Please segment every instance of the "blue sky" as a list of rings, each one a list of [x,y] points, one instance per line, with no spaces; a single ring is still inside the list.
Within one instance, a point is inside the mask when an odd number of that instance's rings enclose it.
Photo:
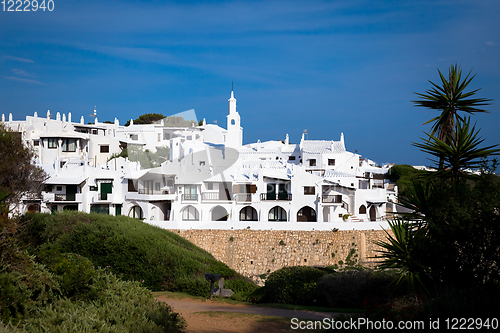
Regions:
[[[0,112],[20,120],[36,111],[43,116],[49,108],[53,112],[71,112],[74,120],[83,115],[88,122],[96,104],[99,121],[119,119],[121,124],[144,113],[173,114],[194,108],[197,116],[224,126],[232,80],[244,131],[244,143],[282,139],[288,133],[292,142],[298,143],[304,129],[308,130],[309,139],[338,140],[342,131],[345,136],[346,148],[381,163],[431,164],[426,155],[410,145],[430,129],[423,124],[437,112],[412,106],[413,92],[423,92],[439,79],[437,69],[446,73],[450,65],[458,63],[466,74],[471,70],[476,77],[471,84],[471,88],[482,88],[477,96],[494,99],[488,114],[474,116],[487,145],[500,143],[500,1],[437,0],[427,1],[226,1],[167,2],[163,1],[54,1],[53,12],[0,12]]]

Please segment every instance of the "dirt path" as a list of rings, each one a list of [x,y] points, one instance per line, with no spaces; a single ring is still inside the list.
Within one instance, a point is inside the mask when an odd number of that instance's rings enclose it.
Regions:
[[[320,320],[333,316],[333,313],[329,313],[270,308],[238,304],[237,305],[216,303],[209,300],[204,301],[191,299],[183,299],[181,300],[157,295],[156,299],[167,303],[172,307],[174,311],[179,313],[183,316],[187,323],[186,333],[206,333],[210,332],[233,333],[256,333],[293,332],[297,330],[291,330],[291,323],[290,318],[300,318],[306,320]]]

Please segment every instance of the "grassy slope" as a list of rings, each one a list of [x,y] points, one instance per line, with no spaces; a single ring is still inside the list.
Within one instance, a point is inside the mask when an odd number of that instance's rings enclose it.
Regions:
[[[61,253],[72,252],[87,257],[95,266],[107,268],[124,279],[139,281],[152,290],[157,291],[161,290],[182,291],[195,295],[206,295],[210,286],[203,276],[207,272],[221,274],[225,279],[240,280],[241,289],[253,287],[249,284],[243,282],[244,278],[226,265],[214,259],[212,255],[174,233],[144,223],[138,220],[122,216],[115,217],[101,214],[90,214],[70,212],[59,214],[34,214],[25,216],[28,231],[26,239],[31,251],[44,262],[50,264],[51,258]]]

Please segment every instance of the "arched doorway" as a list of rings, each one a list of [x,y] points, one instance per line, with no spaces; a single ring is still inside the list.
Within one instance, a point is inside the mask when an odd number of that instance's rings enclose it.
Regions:
[[[228,215],[227,211],[224,207],[220,206],[216,206],[212,211],[211,218],[212,221],[227,221],[228,219]]]
[[[377,215],[377,210],[375,206],[376,205],[372,205],[370,208],[369,213],[370,217],[370,221],[376,221]]]
[[[258,221],[258,216],[257,212],[254,208],[250,206],[246,206],[240,210],[240,216],[239,220],[242,221]]]
[[[297,221],[300,222],[316,222],[316,213],[314,209],[308,206],[304,206],[298,211],[297,216]]]
[[[186,206],[182,211],[182,220],[185,221],[199,221],[199,214],[198,210],[194,207],[190,205],[188,206]]]
[[[33,204],[28,207],[28,211],[26,212],[31,213],[38,213],[42,210],[41,209],[39,204]]]
[[[143,213],[141,207],[136,205],[137,206],[133,206],[129,211],[129,212],[128,216],[132,218],[136,218],[141,219],[143,218]]]
[[[271,208],[268,215],[268,221],[287,221],[287,215],[285,209],[279,206],[274,206],[276,207]]]

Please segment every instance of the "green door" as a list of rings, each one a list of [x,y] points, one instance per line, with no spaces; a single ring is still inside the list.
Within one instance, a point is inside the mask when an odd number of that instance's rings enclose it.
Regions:
[[[117,216],[121,215],[122,204],[121,206],[121,204],[117,204],[116,206],[115,204],[115,216]]]
[[[76,197],[77,189],[77,185],[66,185],[66,201],[75,201]]]
[[[279,188],[278,197],[279,200],[287,200],[288,195],[286,189],[286,184],[279,184]]]
[[[276,184],[267,184],[267,200],[276,200]]]
[[[101,183],[101,187],[100,200],[108,200],[108,193],[112,193],[112,183]]]

